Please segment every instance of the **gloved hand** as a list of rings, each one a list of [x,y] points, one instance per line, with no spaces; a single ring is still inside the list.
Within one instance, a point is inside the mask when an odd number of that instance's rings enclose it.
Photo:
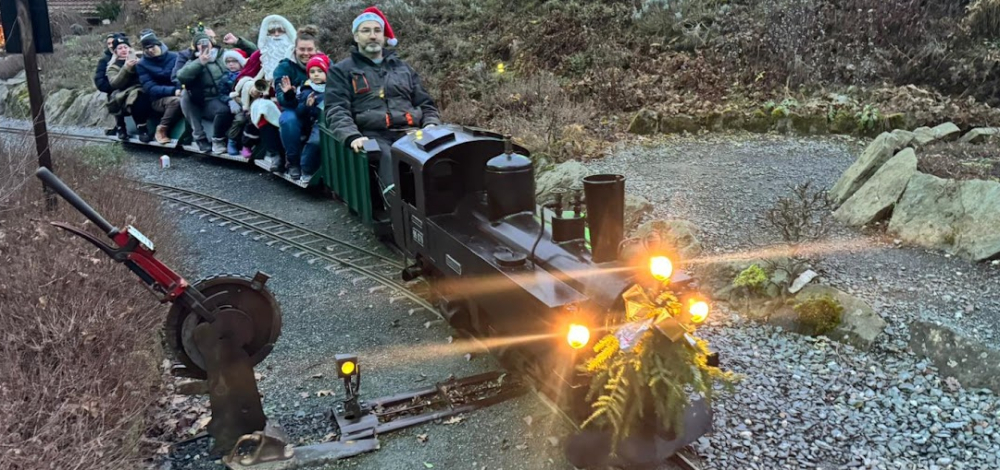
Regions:
[[[238,114],[242,109],[240,105],[234,100],[231,100],[227,102],[231,113],[234,114]]]

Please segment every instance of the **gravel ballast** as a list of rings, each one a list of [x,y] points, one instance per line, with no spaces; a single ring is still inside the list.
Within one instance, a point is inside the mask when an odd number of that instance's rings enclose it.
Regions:
[[[890,324],[871,351],[863,352],[842,344],[788,333],[776,327],[754,323],[721,305],[700,332],[722,355],[723,366],[745,376],[734,395],[723,395],[716,405],[715,433],[700,440],[696,448],[712,469],[830,468],[911,469],[1000,469],[1000,399],[988,390],[966,389],[908,351],[909,323],[916,319],[942,323],[995,348],[1000,337],[1000,269],[988,263],[976,265],[934,251],[900,246],[890,238],[866,236],[838,225],[831,237],[838,250],[829,250],[819,264],[820,281],[846,291],[868,302]],[[655,207],[652,218],[687,219],[699,225],[706,258],[743,253],[775,240],[755,219],[788,192],[788,186],[812,181],[818,188],[829,188],[854,159],[858,148],[843,140],[760,136],[715,136],[681,137],[616,148],[608,157],[586,163],[590,172],[625,174],[627,191],[645,196]]]

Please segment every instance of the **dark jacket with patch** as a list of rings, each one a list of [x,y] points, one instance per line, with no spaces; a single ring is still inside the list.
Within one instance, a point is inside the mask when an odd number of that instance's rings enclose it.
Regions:
[[[99,61],[93,79],[95,86],[99,91],[110,94],[113,91],[107,75],[107,69],[113,55],[109,50],[105,49],[104,56]]]
[[[171,73],[177,59],[177,53],[168,50],[165,45],[161,43],[162,54],[156,57],[146,56],[138,62],[137,69],[144,92],[149,95],[152,102],[162,98],[173,96],[178,88],[171,80]]]
[[[354,47],[349,58],[342,60],[329,70],[325,100],[326,125],[338,140],[348,143],[361,136],[368,131],[379,131],[409,127],[421,127],[431,124],[440,124],[439,113],[430,96],[422,86],[418,75],[410,66],[396,56],[395,51],[385,51],[381,64],[376,64],[362,54]]]
[[[177,81],[182,84],[190,95],[193,103],[206,102],[219,98],[222,93],[219,87],[219,83],[226,75],[228,71],[225,65],[221,49],[216,49],[217,53],[214,61],[203,64],[196,57],[192,57],[176,74]]]

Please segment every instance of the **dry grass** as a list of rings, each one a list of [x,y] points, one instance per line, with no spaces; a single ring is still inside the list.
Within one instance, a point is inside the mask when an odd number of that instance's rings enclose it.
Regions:
[[[996,38],[1000,33],[1000,0],[976,0],[968,8],[968,14],[965,20],[972,33],[978,36],[988,38]]]
[[[0,470],[55,469],[114,469],[139,468],[147,451],[139,442],[150,422],[151,406],[161,393],[160,358],[157,335],[164,312],[126,268],[110,261],[88,244],[49,225],[50,221],[82,222],[83,218],[63,201],[56,212],[45,212],[39,182],[33,177],[34,157],[25,139],[21,143],[0,142],[0,265],[4,266],[0,286],[0,440]],[[123,181],[116,169],[96,169],[74,160],[68,148],[53,149],[58,174],[115,225],[135,224],[169,254],[173,243],[170,224],[159,214],[157,201]]]

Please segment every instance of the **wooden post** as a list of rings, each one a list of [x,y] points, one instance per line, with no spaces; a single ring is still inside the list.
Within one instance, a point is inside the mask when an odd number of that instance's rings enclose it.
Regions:
[[[29,7],[29,0],[17,0],[17,20],[20,26],[22,42],[22,53],[25,67],[26,77],[36,148],[39,166],[45,167],[52,171],[54,170],[52,163],[48,139],[43,97],[41,88],[34,36]],[[55,207],[56,201],[55,194],[47,187],[43,186],[46,195],[47,205],[50,209]]]

